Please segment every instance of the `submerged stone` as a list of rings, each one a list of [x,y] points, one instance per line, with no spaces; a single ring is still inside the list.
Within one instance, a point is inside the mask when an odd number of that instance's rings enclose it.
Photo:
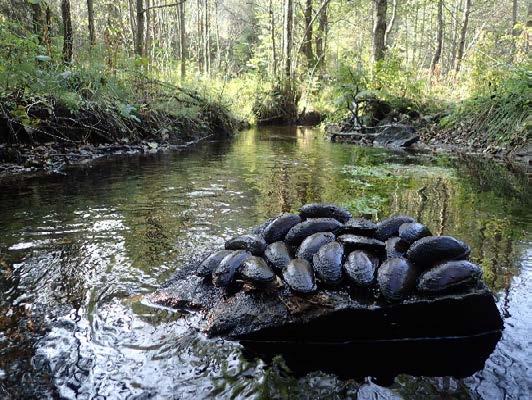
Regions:
[[[245,280],[255,283],[264,283],[271,282],[275,279],[275,275],[273,271],[267,264],[265,260],[259,257],[255,256],[251,256],[244,261],[239,270],[241,276]]]
[[[417,273],[413,265],[407,260],[403,258],[392,258],[385,261],[378,269],[377,279],[380,291],[387,300],[396,301],[403,299],[407,295],[411,293],[415,287],[416,283]]]
[[[250,252],[254,255],[262,255],[266,248],[267,244],[264,239],[261,235],[251,234],[246,234],[231,239],[225,242],[225,248],[228,250],[246,250]]]
[[[290,229],[302,221],[300,216],[295,214],[282,214],[282,215],[273,220],[263,231],[263,236],[267,243],[271,243],[283,240]]]
[[[415,222],[415,220],[408,216],[395,216],[383,220],[377,223],[377,229],[374,235],[378,240],[385,241],[391,237],[399,235],[399,228],[402,224]]]
[[[299,211],[302,218],[306,219],[311,218],[333,218],[343,223],[347,222],[352,216],[346,209],[333,204],[317,203],[310,203],[312,204],[307,204],[301,207]]]
[[[333,241],[322,246],[319,250],[313,257],[313,268],[317,277],[325,284],[334,285],[338,284],[342,279],[342,264],[344,253],[344,249],[343,245],[335,241]]]
[[[308,261],[301,259],[295,259],[291,261],[283,271],[283,279],[292,291],[300,293],[313,293],[318,288],[316,287],[314,274],[311,266]]]
[[[451,236],[427,236],[413,243],[407,252],[406,255],[409,260],[421,269],[427,269],[436,264],[447,261],[466,258],[470,252],[469,246]]]
[[[310,218],[294,226],[290,230],[287,234],[285,240],[288,244],[293,245],[298,245],[307,237],[315,233],[322,232],[332,232],[339,228],[341,224],[338,220],[331,218]]]
[[[223,259],[213,273],[213,281],[214,285],[222,287],[227,287],[234,281],[235,275],[237,271],[245,260],[252,256],[250,252],[243,250],[237,250],[232,252]]]
[[[322,246],[335,240],[334,234],[327,232],[318,232],[307,237],[301,244],[296,254],[296,258],[304,259],[311,263],[314,256]]]
[[[357,250],[350,253],[344,265],[344,269],[347,275],[352,282],[360,286],[368,286],[372,284],[375,278],[375,273],[377,265],[376,260],[367,253],[361,250]]]
[[[211,254],[202,261],[199,266],[195,274],[202,277],[210,276],[218,266],[223,259],[228,255],[233,252],[230,250],[220,250]]]
[[[456,261],[450,261],[439,265],[427,271],[420,276],[417,287],[419,291],[424,292],[438,293],[448,291],[458,287],[476,284],[482,276],[482,271],[480,267],[466,260],[460,260]]]
[[[266,260],[277,272],[281,272],[283,268],[285,268],[291,260],[292,258],[290,255],[289,249],[285,243],[280,241],[269,244],[265,251],[264,256]]]

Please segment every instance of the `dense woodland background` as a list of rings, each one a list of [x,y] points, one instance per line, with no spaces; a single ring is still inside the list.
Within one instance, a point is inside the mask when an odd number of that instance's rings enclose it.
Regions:
[[[124,135],[135,137],[155,132],[160,135],[176,129],[234,128],[236,119],[252,122],[293,122],[304,112],[317,111],[329,122],[343,121],[351,115],[353,102],[358,96],[371,96],[420,115],[428,115],[437,128],[452,136],[467,134],[473,141],[481,137],[485,142],[518,147],[528,140],[531,71],[529,58],[531,6],[524,0],[97,0],[0,0],[0,110],[7,132],[2,141],[12,141],[28,135],[33,140],[54,135],[65,140],[87,140],[95,134],[101,139],[115,140]],[[84,127],[77,136],[64,132],[67,127],[84,118]]]

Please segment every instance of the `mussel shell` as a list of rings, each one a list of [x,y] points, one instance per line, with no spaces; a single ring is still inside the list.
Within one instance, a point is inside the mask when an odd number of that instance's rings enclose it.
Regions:
[[[264,252],[264,256],[266,260],[276,271],[281,272],[288,264],[292,258],[290,255],[289,249],[285,243],[280,241],[269,244]]]
[[[406,243],[410,244],[422,238],[427,236],[431,236],[432,234],[428,228],[424,225],[420,223],[416,222],[406,223],[402,224],[399,228],[399,237]]]
[[[275,279],[275,275],[273,271],[267,264],[265,260],[259,257],[255,256],[251,256],[245,260],[242,264],[239,269],[240,274],[243,279],[255,283],[264,283],[271,282]]]
[[[245,235],[237,236],[225,242],[225,249],[230,250],[246,250],[250,252],[254,255],[262,255],[267,245],[264,239],[261,235],[251,234],[247,234]]]
[[[404,257],[406,252],[408,249],[408,244],[399,237],[395,236],[388,239],[385,243],[386,256],[387,258]]]
[[[419,268],[425,270],[436,264],[439,264],[447,261],[466,258],[470,254],[470,249],[468,245],[450,236],[427,236],[413,243],[406,254],[407,258]]]
[[[343,208],[333,204],[319,203],[312,203],[304,205],[300,209],[300,214],[303,219],[312,218],[333,218],[343,223],[348,221],[352,217],[350,212]]]
[[[301,259],[293,259],[283,270],[283,279],[292,291],[300,293],[311,293],[317,290],[313,269],[308,261]]]
[[[366,252],[357,249],[349,254],[344,264],[344,269],[346,274],[353,283],[360,286],[369,286],[375,281],[375,273],[378,261]]]
[[[474,284],[479,281],[482,275],[482,271],[480,267],[466,260],[459,260],[455,261],[450,261],[436,266],[425,272],[420,276],[417,287],[419,291],[424,292],[438,293],[448,291],[458,287],[463,287]]]
[[[237,250],[232,252],[223,259],[213,273],[213,281],[214,285],[218,286],[225,287],[229,286],[234,280],[235,275],[237,271],[246,259],[247,259],[253,255],[249,252],[244,250]]]
[[[397,301],[402,299],[414,289],[416,284],[417,272],[414,266],[405,258],[392,258],[385,261],[379,268],[377,274],[377,281],[381,292],[386,299],[392,301]]]
[[[259,225],[256,226],[250,229],[250,233],[252,234],[259,235],[263,235],[263,234],[265,230],[276,218],[270,218],[268,219]]]
[[[317,277],[325,284],[334,285],[339,283],[342,279],[342,264],[344,253],[344,249],[343,245],[335,241],[333,241],[322,246],[319,250],[313,257],[313,268]]]
[[[345,246],[346,251],[350,252],[356,250],[366,250],[378,253],[383,253],[385,250],[385,243],[379,240],[373,238],[362,236],[355,235],[351,234],[346,234],[338,236],[337,240]]]
[[[331,242],[335,240],[334,234],[327,232],[319,232],[309,236],[303,241],[298,249],[296,254],[296,258],[304,259],[311,263],[313,259],[314,254],[316,254],[320,248],[326,244]]]
[[[407,223],[415,222],[414,219],[408,216],[395,216],[383,220],[377,223],[377,228],[375,232],[374,237],[379,240],[384,241],[394,236],[398,236],[399,232],[399,228],[402,224]]]
[[[305,238],[315,233],[322,232],[333,232],[341,226],[341,223],[335,219],[331,218],[310,218],[296,225],[290,229],[285,238],[286,242],[291,245],[297,245],[301,243]]]
[[[282,214],[271,222],[263,231],[263,236],[267,243],[271,243],[283,240],[290,229],[302,221],[300,216],[296,214]]]
[[[219,250],[212,253],[203,260],[198,267],[197,272],[196,270],[196,275],[203,277],[210,276],[224,258],[233,252],[230,250]]]
[[[338,235],[345,234],[351,234],[365,236],[372,236],[375,232],[377,228],[376,224],[369,220],[364,218],[351,218],[339,228],[334,232]]]

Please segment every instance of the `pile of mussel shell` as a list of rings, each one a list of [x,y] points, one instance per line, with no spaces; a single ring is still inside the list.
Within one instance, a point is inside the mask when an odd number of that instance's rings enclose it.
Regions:
[[[310,294],[321,288],[331,288],[345,286],[378,289],[377,293],[389,301],[398,301],[413,293],[422,294],[438,294],[476,285],[481,278],[481,268],[467,260],[471,250],[467,244],[450,236],[433,236],[426,226],[407,216],[394,216],[375,223],[365,218],[353,218],[349,211],[336,205],[312,203],[302,206],[297,214],[283,214],[264,223],[251,233],[236,237],[225,242],[225,249],[216,251],[203,260],[197,269],[197,275],[212,279],[212,283],[218,287],[229,288],[236,282],[246,282],[258,288],[265,287],[274,283],[286,285],[293,293]]]

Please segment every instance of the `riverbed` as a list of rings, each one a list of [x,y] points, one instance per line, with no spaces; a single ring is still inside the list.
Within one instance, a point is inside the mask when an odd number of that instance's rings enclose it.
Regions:
[[[526,174],[490,160],[468,156],[418,154],[330,143],[315,129],[269,127],[244,131],[232,140],[203,142],[185,152],[115,157],[69,170],[67,175],[20,177],[0,181],[0,398],[137,399],[266,398],[487,399],[529,399],[530,378],[527,363],[531,359],[529,345],[532,283],[531,193]],[[238,343],[209,339],[192,328],[194,316],[151,305],[145,298],[173,275],[194,253],[223,245],[224,241],[281,212],[295,211],[299,206],[317,200],[345,205],[354,213],[378,219],[391,214],[410,214],[427,225],[435,235],[448,234],[464,240],[473,248],[472,259],[482,266],[486,283],[494,291],[505,326],[502,337],[482,368],[467,377],[437,376],[400,374],[386,383],[373,376],[341,376],[318,370],[301,375],[291,371],[280,356],[269,362],[246,355]],[[358,365],[366,361],[354,358],[352,362]]]

